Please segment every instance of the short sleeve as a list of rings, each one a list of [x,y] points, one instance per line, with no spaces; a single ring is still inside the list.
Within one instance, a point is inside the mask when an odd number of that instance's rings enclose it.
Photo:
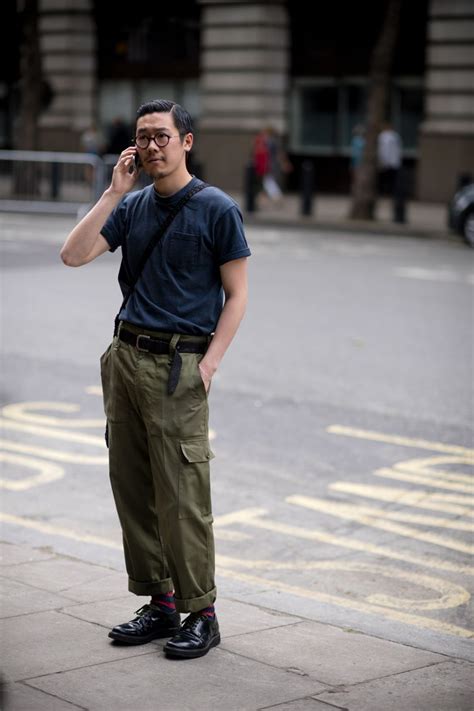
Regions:
[[[101,233],[108,243],[110,247],[110,251],[113,252],[122,244],[123,237],[126,232],[126,202],[123,198],[110,215],[101,230]]]
[[[248,246],[244,232],[242,215],[236,206],[227,210],[217,221],[214,230],[214,252],[219,266],[229,261],[250,256],[251,252]]]

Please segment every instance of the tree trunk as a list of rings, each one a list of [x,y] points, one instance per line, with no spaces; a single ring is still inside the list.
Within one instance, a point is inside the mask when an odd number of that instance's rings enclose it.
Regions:
[[[377,161],[377,140],[381,125],[385,117],[385,111],[389,86],[390,74],[398,33],[401,5],[402,0],[388,0],[387,8],[383,26],[372,55],[367,103],[365,143],[362,160],[355,172],[353,187],[353,200],[349,218],[374,220],[376,199]]]

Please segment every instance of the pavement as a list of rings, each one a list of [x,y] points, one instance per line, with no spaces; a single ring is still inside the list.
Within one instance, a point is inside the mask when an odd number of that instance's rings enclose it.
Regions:
[[[2,607],[2,657],[3,695],[1,708],[7,711],[69,711],[76,708],[97,711],[158,711],[254,711],[272,708],[278,711],[330,711],[335,708],[356,711],[440,711],[472,709],[472,664],[465,658],[432,652],[414,645],[397,643],[350,628],[330,624],[225,597],[219,598],[217,608],[223,643],[202,658],[193,660],[171,660],[162,655],[163,639],[136,648],[120,645],[108,639],[109,628],[127,620],[148,599],[135,597],[126,591],[126,575],[120,571],[54,553],[51,549],[3,543],[1,547]]]
[[[435,238],[461,241],[461,237],[450,232],[447,227],[447,205],[443,203],[431,203],[416,201],[406,201],[405,222],[393,222],[393,206],[391,200],[384,198],[377,200],[375,220],[350,220],[351,195],[314,194],[310,215],[306,216],[302,215],[301,195],[293,193],[285,195],[281,204],[259,204],[254,212],[245,214],[245,223],[251,225],[261,225],[279,227],[300,227],[312,229],[368,234],[369,233],[414,237]],[[245,201],[241,193],[230,193],[240,205],[244,207]]]

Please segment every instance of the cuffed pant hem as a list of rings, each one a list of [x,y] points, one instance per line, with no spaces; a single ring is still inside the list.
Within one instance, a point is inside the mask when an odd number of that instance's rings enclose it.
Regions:
[[[159,593],[165,593],[173,590],[174,589],[172,580],[170,578],[159,581],[135,581],[129,578],[128,587],[129,591],[137,595],[151,595]]]
[[[213,589],[201,597],[184,599],[175,598],[176,608],[178,612],[197,612],[213,604],[216,598],[216,588]]]

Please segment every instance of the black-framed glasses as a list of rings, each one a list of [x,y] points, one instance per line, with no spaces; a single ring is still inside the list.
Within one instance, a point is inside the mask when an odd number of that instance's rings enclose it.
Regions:
[[[147,136],[146,134],[142,134],[134,137],[133,141],[136,146],[141,149],[145,149],[149,147],[150,142],[153,140],[157,146],[157,147],[161,148],[166,147],[171,139],[171,138],[178,137],[182,134],[170,135],[166,133],[162,132],[158,132],[152,136]]]

